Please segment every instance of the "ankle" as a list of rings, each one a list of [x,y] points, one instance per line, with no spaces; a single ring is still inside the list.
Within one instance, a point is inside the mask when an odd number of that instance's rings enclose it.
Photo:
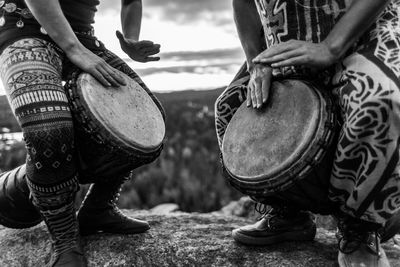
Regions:
[[[279,217],[289,219],[303,218],[307,216],[308,218],[310,214],[310,213],[306,211],[301,210],[293,206],[285,205],[275,205],[271,207],[273,211],[273,213],[277,214]]]
[[[370,232],[378,232],[383,226],[381,224],[364,220],[351,216],[347,214],[341,213],[336,218],[338,221],[338,226],[339,230],[344,230],[342,231],[348,230],[367,233]]]

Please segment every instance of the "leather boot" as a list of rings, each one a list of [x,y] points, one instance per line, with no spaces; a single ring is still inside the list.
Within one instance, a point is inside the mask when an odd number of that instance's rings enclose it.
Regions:
[[[0,174],[0,224],[9,228],[26,228],[34,226],[38,224],[43,220],[37,208],[33,205],[29,196],[30,192],[26,182],[26,169],[25,164],[10,171]]]
[[[389,239],[393,238],[396,234],[400,234],[400,211],[399,211],[393,215],[386,223],[384,227],[381,230],[380,228],[381,242],[383,243],[387,242]]]
[[[80,226],[80,231],[82,235],[88,235],[102,232],[103,233],[132,234],[141,233],[146,231],[151,228],[147,222],[128,217],[122,213],[120,209],[117,206],[117,201],[120,195],[121,185],[128,179],[125,177],[111,181],[95,183],[91,185],[87,194],[78,212],[78,218]]]
[[[339,245],[338,262],[340,267],[361,267],[365,266],[372,267],[391,267],[385,253],[381,246],[380,237],[378,230],[382,227],[380,225],[360,220],[349,216],[344,216],[338,222],[338,231],[336,235],[338,239]]]
[[[259,221],[254,224],[241,227],[232,231],[232,235],[235,241],[248,245],[270,245],[286,241],[310,241],[314,239],[316,234],[316,226],[309,212],[300,211],[295,209],[291,209],[287,207],[279,206],[275,206],[263,214]]]
[[[52,249],[51,258],[49,266],[54,267],[86,267],[85,258],[81,247],[78,223],[74,206],[74,198],[78,188],[78,182],[76,177],[71,179],[51,186],[35,184],[27,179],[28,186],[30,190],[33,204],[39,211],[44,220],[52,239]]]

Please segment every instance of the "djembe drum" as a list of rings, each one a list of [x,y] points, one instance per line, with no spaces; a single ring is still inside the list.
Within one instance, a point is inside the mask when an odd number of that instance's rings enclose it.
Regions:
[[[75,72],[66,86],[68,90],[67,94],[71,105],[71,109],[75,122],[76,141],[79,158],[79,183],[89,183],[112,178],[116,176],[125,175],[130,170],[153,161],[160,154],[165,134],[165,126],[164,119],[159,109],[152,99],[140,85],[128,76],[121,72],[128,84],[127,86],[105,89],[97,80],[87,73]]]
[[[323,214],[332,213],[333,206],[327,197],[330,175],[335,147],[333,145],[336,136],[336,117],[328,91],[319,90],[316,85],[305,81],[288,79],[273,82],[271,88],[267,105],[259,110],[248,108],[244,102],[235,113],[226,130],[222,146],[222,161],[226,175],[231,185],[243,193],[250,196],[257,201],[267,204],[283,203],[303,209]]]
[[[159,109],[147,92],[136,82],[125,74],[121,73],[128,85],[117,88],[105,88],[90,74],[77,72],[73,73],[72,78],[66,85],[67,93],[70,103],[71,110],[74,118],[74,126],[76,133],[77,152],[79,159],[79,183],[90,183],[107,180],[126,174],[136,167],[150,162],[157,158],[161,151],[165,134],[165,125],[163,116]],[[34,226],[41,221],[40,215],[32,204],[29,198],[29,190],[26,183],[25,167],[23,166],[11,171],[0,175],[0,224],[10,228],[24,228]]]

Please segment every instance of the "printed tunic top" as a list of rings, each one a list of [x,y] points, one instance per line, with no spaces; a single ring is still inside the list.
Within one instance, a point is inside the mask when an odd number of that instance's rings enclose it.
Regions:
[[[343,16],[350,6],[353,0],[254,0],[256,4],[264,30],[266,44],[267,48],[272,46],[292,39],[312,42],[317,43],[323,41],[341,17]],[[366,46],[376,46],[375,56],[379,58],[391,68],[399,69],[397,60],[394,59],[399,56],[400,38],[400,0],[392,0],[385,9],[379,16],[376,21],[364,34],[348,52],[349,53],[362,50]],[[274,69],[273,74],[275,76],[308,75],[313,72],[303,67],[284,67],[286,68]],[[320,78],[326,80],[331,74],[332,70],[323,74]]]
[[[0,53],[8,45],[21,38],[34,37],[38,37],[43,39],[50,40],[45,31],[33,17],[24,0],[0,0]],[[91,30],[97,8],[96,7],[100,4],[99,0],[59,0],[61,7],[66,18],[75,32],[87,32]]]
[[[314,42],[314,43],[321,42],[329,33],[335,24],[347,10],[348,6],[351,4],[351,0],[255,0],[256,5],[263,25],[267,47],[293,39]]]

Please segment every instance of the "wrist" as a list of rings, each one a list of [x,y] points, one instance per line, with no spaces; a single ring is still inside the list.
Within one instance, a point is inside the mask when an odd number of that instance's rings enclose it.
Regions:
[[[67,43],[62,45],[61,48],[65,53],[67,56],[76,54],[80,54],[80,50],[81,51],[86,48],[78,41],[79,42],[75,42]]]
[[[247,72],[251,73],[254,69],[255,65],[252,61],[248,62],[247,60]]]
[[[344,54],[346,50],[345,46],[341,44],[340,40],[332,41],[331,42],[328,38],[321,42],[325,45],[333,59],[335,61],[339,60]]]
[[[139,40],[139,38],[135,36],[125,35],[125,39],[130,41],[133,42],[138,42]]]
[[[134,42],[138,42],[139,40],[139,35],[137,31],[132,31],[126,30],[124,31],[123,29],[123,35],[125,40],[128,40]]]

